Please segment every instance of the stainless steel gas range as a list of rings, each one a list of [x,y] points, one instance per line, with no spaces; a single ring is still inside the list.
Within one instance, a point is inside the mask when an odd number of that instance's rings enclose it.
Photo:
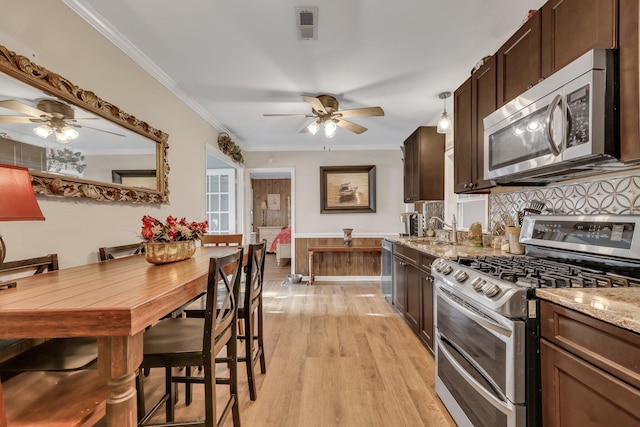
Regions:
[[[540,379],[538,302],[534,289],[541,287],[611,287],[640,286],[640,216],[599,215],[595,216],[528,216],[524,218],[520,241],[525,244],[525,255],[497,257],[473,257],[454,260],[438,259],[431,265],[434,279],[436,343],[436,391],[459,426],[516,427],[541,425],[540,410]]]

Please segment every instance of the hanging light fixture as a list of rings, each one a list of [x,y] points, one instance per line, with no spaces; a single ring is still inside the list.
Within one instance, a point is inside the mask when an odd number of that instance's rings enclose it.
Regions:
[[[451,96],[451,92],[443,92],[439,94],[439,99],[443,99],[444,105],[444,109],[442,114],[438,121],[437,126],[437,132],[442,134],[447,133],[452,126],[452,121],[446,110],[446,99]]]
[[[337,125],[335,121],[331,119],[324,121],[324,129],[325,137],[328,138],[333,138],[335,135],[337,127]]]

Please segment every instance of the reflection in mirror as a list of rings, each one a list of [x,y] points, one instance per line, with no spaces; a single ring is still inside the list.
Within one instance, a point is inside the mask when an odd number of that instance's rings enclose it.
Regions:
[[[117,108],[88,91],[79,88],[60,76],[50,72],[0,46],[0,70],[7,74],[0,73],[0,163],[23,165],[30,169],[34,188],[37,193],[110,200],[156,203],[168,203],[168,190],[167,186],[168,166],[166,162],[167,135]],[[134,176],[144,170],[145,176]]]

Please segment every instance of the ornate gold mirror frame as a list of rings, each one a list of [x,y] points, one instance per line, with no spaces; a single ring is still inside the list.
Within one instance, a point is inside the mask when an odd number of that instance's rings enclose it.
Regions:
[[[28,58],[9,50],[0,44],[0,71],[25,83],[102,117],[153,141],[157,144],[156,152],[157,190],[101,182],[31,170],[32,184],[35,192],[39,194],[70,197],[82,197],[98,200],[143,203],[168,203],[168,181],[169,165],[167,160],[168,142],[168,134],[154,128],[110,103],[102,99],[92,92],[78,87],[65,78],[31,62]]]

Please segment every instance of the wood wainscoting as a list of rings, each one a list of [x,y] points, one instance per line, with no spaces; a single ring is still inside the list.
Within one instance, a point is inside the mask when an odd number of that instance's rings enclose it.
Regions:
[[[381,276],[381,252],[372,253],[356,252],[322,252],[316,254],[314,271],[316,276]],[[308,276],[309,274],[308,261],[308,248],[312,246],[335,246],[344,245],[343,238],[330,238],[322,237],[320,238],[295,238],[295,272]],[[381,246],[381,242],[382,238],[353,238],[352,246]]]

